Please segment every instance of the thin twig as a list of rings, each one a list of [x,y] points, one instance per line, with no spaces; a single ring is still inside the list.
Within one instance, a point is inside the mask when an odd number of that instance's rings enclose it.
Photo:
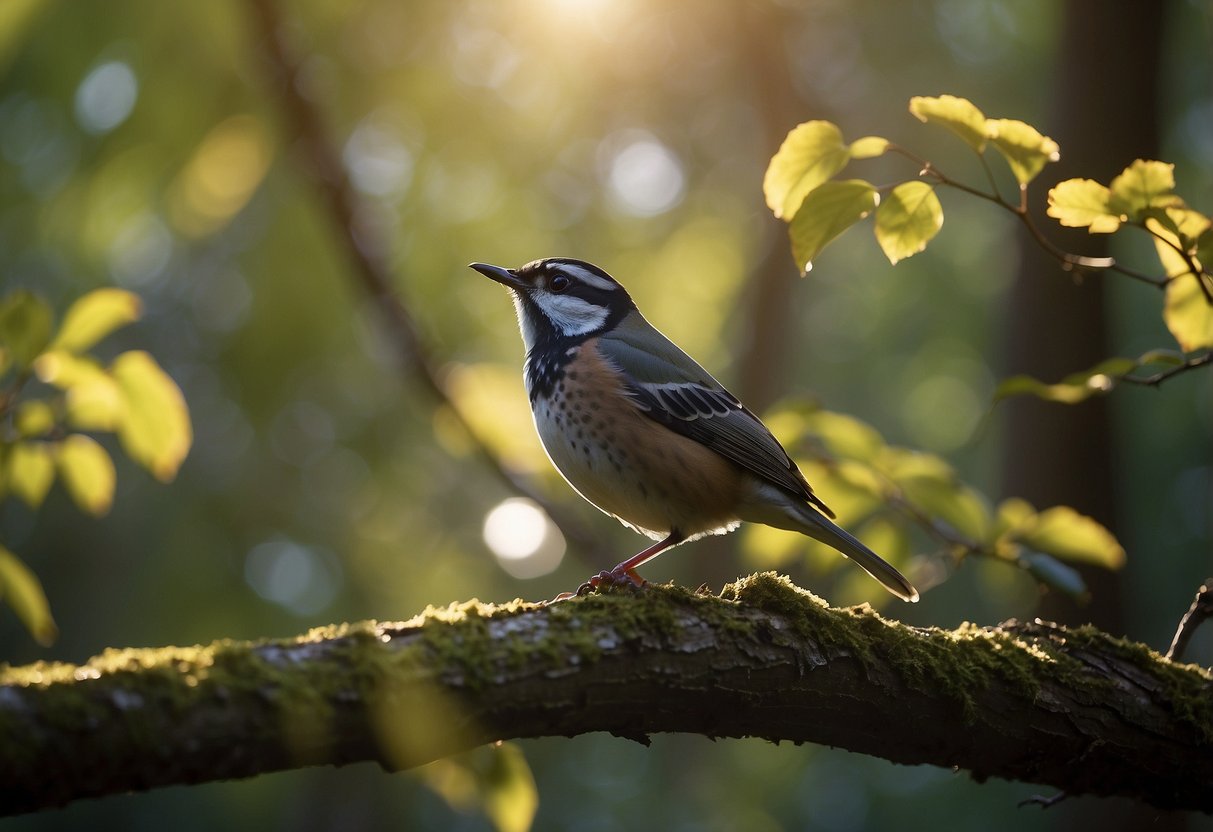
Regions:
[[[1202,623],[1213,616],[1213,577],[1205,581],[1199,589],[1192,604],[1181,620],[1166,656],[1170,660],[1179,661],[1184,653],[1194,633]]]
[[[890,144],[888,152],[894,152],[912,161],[920,167],[919,176],[932,179],[941,185],[960,191],[998,206],[1016,216],[1032,237],[1044,251],[1060,262],[1065,270],[1085,272],[1112,272],[1161,289],[1165,288],[1171,278],[1160,278],[1121,265],[1112,257],[1089,257],[1068,252],[1055,244],[1037,226],[1025,202],[1026,189],[1021,189],[1021,204],[1016,204],[1008,201],[996,192],[986,192],[968,185],[949,176],[931,162],[898,145]],[[989,177],[989,170],[985,163],[985,156],[980,157]]]
[[[1137,376],[1127,375],[1120,378],[1121,382],[1145,386],[1158,386],[1163,382],[1175,376],[1201,366],[1213,364],[1213,352],[1207,352],[1201,355],[1186,359],[1183,363],[1148,376]]]
[[[567,539],[584,549],[597,548],[598,542],[591,532],[504,465],[481,438],[445,388],[409,310],[392,287],[396,283],[386,257],[387,248],[365,218],[370,214],[352,187],[317,105],[305,95],[299,72],[300,60],[286,41],[281,17],[275,0],[250,0],[249,9],[265,57],[260,63],[268,75],[271,88],[300,147],[299,168],[315,188],[334,225],[338,244],[344,247],[351,267],[350,274],[377,310],[394,346],[403,369],[428,392],[433,401],[449,410],[470,439],[478,460],[509,489],[538,503],[559,526]]]

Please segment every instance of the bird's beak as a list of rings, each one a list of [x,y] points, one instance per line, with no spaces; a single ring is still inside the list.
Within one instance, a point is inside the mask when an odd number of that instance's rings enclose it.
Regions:
[[[483,275],[514,290],[521,291],[529,288],[528,284],[520,278],[515,271],[498,266],[481,263],[472,263],[468,266]]]

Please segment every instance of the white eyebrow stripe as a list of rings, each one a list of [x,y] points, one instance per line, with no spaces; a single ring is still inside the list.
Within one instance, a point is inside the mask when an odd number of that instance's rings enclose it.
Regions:
[[[618,284],[580,266],[563,262],[557,264],[557,269],[595,288],[605,291],[613,291],[618,288]]]
[[[552,322],[555,327],[565,336],[577,336],[589,333],[601,328],[609,316],[609,311],[605,308],[588,302],[570,295],[555,295],[542,290],[535,292],[536,305]]]

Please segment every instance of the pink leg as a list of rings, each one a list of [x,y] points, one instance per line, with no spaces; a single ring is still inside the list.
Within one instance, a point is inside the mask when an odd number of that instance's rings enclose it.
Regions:
[[[602,572],[592,577],[578,588],[576,595],[583,595],[598,588],[604,584],[612,586],[629,585],[640,588],[647,582],[636,572],[637,568],[669,548],[682,542],[686,538],[680,533],[674,530],[670,535],[620,563],[611,570]]]

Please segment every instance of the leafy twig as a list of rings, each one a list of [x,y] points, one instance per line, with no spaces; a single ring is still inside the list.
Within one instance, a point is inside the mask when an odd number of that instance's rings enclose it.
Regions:
[[[1019,204],[1012,203],[998,193],[984,156],[979,156],[990,180],[993,191],[988,192],[975,188],[949,176],[933,163],[898,145],[890,144],[889,151],[897,153],[914,162],[920,169],[919,176],[932,179],[939,184],[968,194],[991,203],[1013,214],[1043,250],[1061,263],[1066,270],[1088,272],[1108,271],[1163,289],[1171,279],[1153,276],[1121,265],[1112,257],[1092,257],[1074,254],[1063,249],[1051,241],[1034,221],[1025,200],[1026,188],[1020,188],[1021,200]]]
[[[1119,380],[1124,383],[1130,383],[1143,386],[1157,386],[1168,379],[1192,369],[1213,363],[1213,352],[1207,352],[1203,354],[1188,358],[1182,363],[1148,376],[1142,377],[1126,375]]]

